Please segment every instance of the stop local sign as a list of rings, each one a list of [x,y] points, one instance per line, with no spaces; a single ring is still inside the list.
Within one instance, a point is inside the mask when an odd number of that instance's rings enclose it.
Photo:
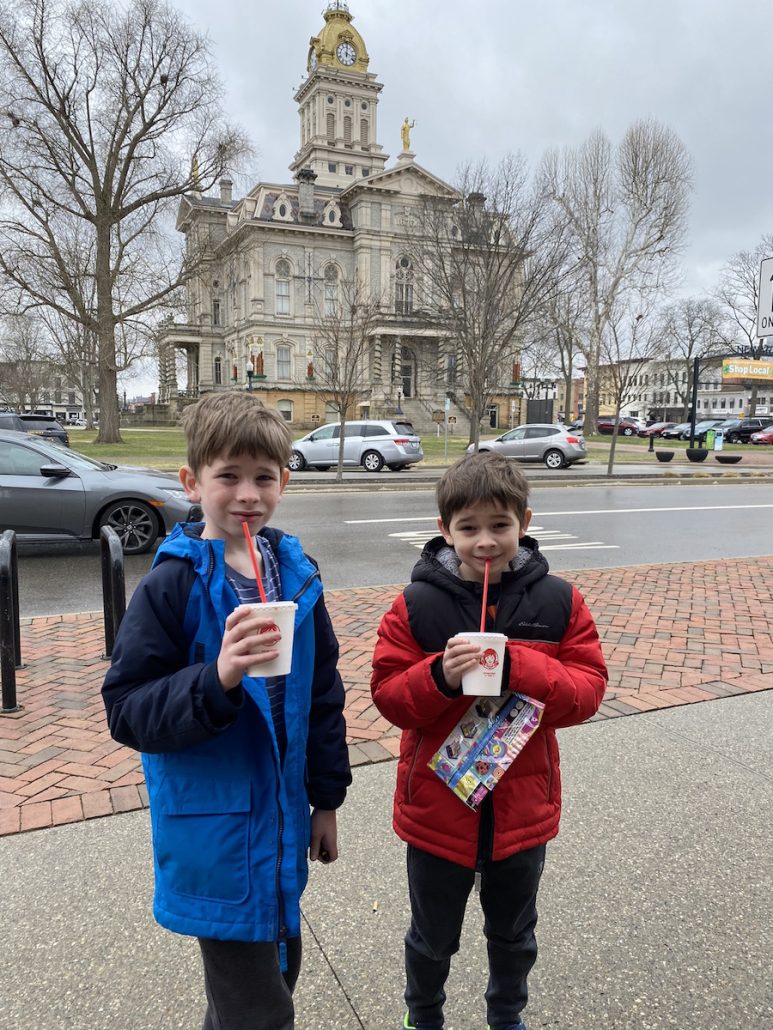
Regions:
[[[757,336],[762,338],[773,334],[773,257],[761,261],[758,298]]]

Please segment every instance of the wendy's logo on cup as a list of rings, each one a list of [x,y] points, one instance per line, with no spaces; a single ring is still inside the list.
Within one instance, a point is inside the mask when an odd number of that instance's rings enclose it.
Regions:
[[[485,670],[493,670],[497,668],[499,664],[499,660],[495,648],[487,648],[481,655],[479,659],[480,666]]]

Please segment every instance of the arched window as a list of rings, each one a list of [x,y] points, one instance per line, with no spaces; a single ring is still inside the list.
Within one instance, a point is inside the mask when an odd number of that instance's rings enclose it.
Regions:
[[[329,142],[335,142],[336,135],[335,120],[335,114],[330,111],[327,115],[327,137]]]
[[[360,141],[362,146],[367,146],[369,143],[369,124],[367,118],[361,118],[360,123]]]
[[[292,365],[291,348],[287,345],[278,345],[276,349],[276,371],[277,379],[290,380],[292,375]]]
[[[348,115],[344,117],[344,144],[351,147],[352,141],[352,118]]]
[[[290,315],[290,279],[291,271],[289,262],[283,258],[277,261],[275,269],[275,303],[277,315]]]
[[[277,409],[280,414],[286,421],[291,423],[293,420],[293,402],[289,400],[279,400],[277,403]]]
[[[219,355],[214,358],[213,379],[215,385],[222,385],[222,359]]]
[[[331,264],[325,268],[324,277],[324,315],[327,317],[335,317],[338,313],[339,289],[339,275],[337,266]]]
[[[414,289],[414,280],[412,264],[408,256],[402,256],[396,262],[395,285],[395,313],[405,315],[413,313]]]

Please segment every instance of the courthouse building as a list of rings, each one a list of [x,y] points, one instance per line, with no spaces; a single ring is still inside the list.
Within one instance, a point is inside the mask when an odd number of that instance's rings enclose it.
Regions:
[[[189,286],[186,324],[167,324],[161,337],[159,400],[174,409],[179,397],[208,391],[251,387],[298,429],[336,419],[314,367],[315,320],[334,306],[344,283],[357,279],[381,305],[381,315],[370,333],[363,378],[366,387],[348,417],[382,417],[401,412],[425,432],[445,406],[458,431],[469,431],[462,394],[454,394],[454,341],[427,326],[417,314],[422,292],[405,244],[415,208],[425,196],[456,197],[453,188],[416,162],[410,143],[411,122],[406,118],[401,129],[402,150],[391,164],[379,141],[378,106],[382,85],[369,69],[369,53],[344,0],[332,0],[324,14],[324,24],[308,45],[305,78],[295,94],[299,121],[299,148],[290,165],[291,183],[259,183],[243,197],[235,198],[230,180],[220,180],[219,196],[188,195],[181,204],[177,227],[189,240],[206,246],[206,263]],[[507,383],[488,415],[493,427],[511,421],[515,394]],[[175,371],[179,352],[185,352],[186,382],[178,385]]]

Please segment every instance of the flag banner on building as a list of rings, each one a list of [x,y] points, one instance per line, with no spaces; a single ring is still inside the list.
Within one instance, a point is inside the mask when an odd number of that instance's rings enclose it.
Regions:
[[[722,381],[734,379],[773,381],[773,361],[761,361],[737,359],[724,359],[722,366]]]

